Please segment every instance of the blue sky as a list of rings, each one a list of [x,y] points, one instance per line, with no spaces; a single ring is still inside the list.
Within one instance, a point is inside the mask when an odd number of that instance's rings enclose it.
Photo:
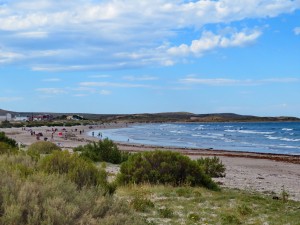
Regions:
[[[197,113],[220,113],[227,112],[265,116],[300,116],[300,0],[202,0],[198,1],[178,0],[147,0],[143,1],[123,0],[67,0],[63,1],[45,0],[0,0],[0,109],[19,111],[76,112],[101,113],[144,113],[182,111]]]

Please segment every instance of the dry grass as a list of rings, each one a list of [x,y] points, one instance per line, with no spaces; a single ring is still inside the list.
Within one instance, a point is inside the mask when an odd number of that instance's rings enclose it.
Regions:
[[[293,225],[300,225],[300,203],[291,201],[284,202],[281,200],[274,200],[270,197],[262,195],[227,189],[220,192],[209,191],[203,188],[183,187],[159,186],[143,185],[141,186],[133,185],[120,188],[116,191],[118,197],[129,202],[141,196],[145,199],[150,199],[154,206],[140,213],[150,224],[168,224],[172,225],[187,224],[218,224],[222,225],[228,224],[232,225],[237,224],[250,224],[254,225],[263,224],[282,225],[286,224]]]

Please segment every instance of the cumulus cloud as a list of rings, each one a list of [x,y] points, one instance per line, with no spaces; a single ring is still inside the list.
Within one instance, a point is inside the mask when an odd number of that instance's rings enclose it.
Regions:
[[[227,35],[217,34],[206,31],[199,40],[199,29],[208,24],[226,24],[247,19],[261,19],[277,16],[284,13],[291,13],[300,8],[300,0],[247,0],[243,1],[235,0],[202,0],[188,1],[158,0],[148,1],[114,0],[103,1],[85,0],[62,1],[46,0],[33,0],[29,1],[13,0],[0,5],[0,44],[5,47],[7,55],[3,58],[0,51],[0,62],[12,63],[18,60],[23,60],[35,70],[44,71],[56,71],[90,69],[132,68],[156,64],[170,66],[177,62],[171,57],[175,55],[179,56],[201,54],[213,48],[243,46],[255,41],[261,34],[257,29],[252,32],[235,32]],[[189,45],[185,43],[179,46],[172,43],[175,37],[180,37],[183,30],[189,30],[189,36],[195,40]]]
[[[183,44],[177,47],[173,47],[168,50],[169,54],[177,56],[194,54],[197,55],[201,55],[205,52],[217,48],[240,47],[253,43],[261,35],[261,31],[256,30],[249,32],[235,32],[228,35],[217,34],[211,33],[213,32],[207,31],[203,32],[201,38],[197,40],[193,40],[190,45]]]

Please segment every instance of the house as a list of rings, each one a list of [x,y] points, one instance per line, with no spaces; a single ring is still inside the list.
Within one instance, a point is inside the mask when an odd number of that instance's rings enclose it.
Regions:
[[[49,121],[53,120],[53,116],[48,114],[43,114],[45,115],[33,115],[28,118],[29,121]]]
[[[11,121],[12,119],[12,115],[9,113],[4,114],[6,115],[0,115],[0,121]]]
[[[29,121],[29,117],[27,116],[16,116],[14,119],[14,121],[18,121],[22,122]]]

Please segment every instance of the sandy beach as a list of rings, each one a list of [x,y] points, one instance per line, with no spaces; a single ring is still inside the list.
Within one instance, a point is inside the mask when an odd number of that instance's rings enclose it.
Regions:
[[[166,148],[168,147],[151,146],[128,143],[117,143],[121,150],[133,152],[154,150],[157,149],[178,151],[189,156],[194,159],[203,156],[211,156],[215,155],[221,158],[226,167],[226,177],[216,179],[222,186],[227,187],[260,192],[270,194],[270,196],[279,196],[283,189],[289,194],[289,198],[295,200],[300,201],[300,156],[295,156],[253,153],[239,152],[216,150],[202,149]],[[8,137],[15,139],[20,144],[28,146],[34,142],[38,141],[35,134],[42,133],[40,140],[46,139],[58,145],[63,149],[72,150],[75,146],[84,145],[90,142],[100,140],[96,137],[91,137],[86,134],[96,129],[116,128],[125,127],[127,124],[106,124],[104,125],[83,126],[69,127],[57,127],[53,128],[49,127],[27,128],[25,130],[21,128],[14,128],[0,129],[0,131],[4,131]]]

